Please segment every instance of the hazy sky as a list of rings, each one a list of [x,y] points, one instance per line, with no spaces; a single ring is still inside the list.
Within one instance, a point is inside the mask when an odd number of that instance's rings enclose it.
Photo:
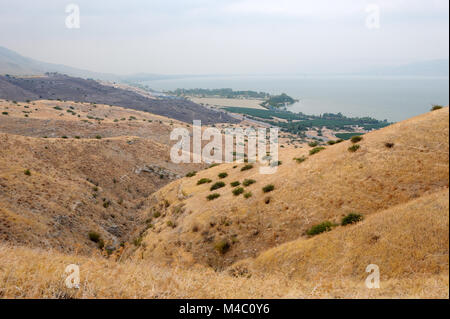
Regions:
[[[76,0],[72,1],[56,0],[0,0],[0,45],[41,61],[64,64],[94,71],[124,74],[140,72],[171,74],[210,74],[214,73],[243,74],[346,72],[360,71],[374,66],[395,65],[424,60],[449,58],[449,0],[443,0],[243,0]],[[64,8],[71,3],[77,4],[80,9],[80,29],[67,29],[65,23],[67,15]],[[366,12],[368,5],[377,5],[379,9],[379,28],[367,28],[366,23],[367,16],[376,17],[376,9]]]

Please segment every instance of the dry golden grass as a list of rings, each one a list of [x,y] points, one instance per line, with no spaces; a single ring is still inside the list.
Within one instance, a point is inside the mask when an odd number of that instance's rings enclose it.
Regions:
[[[200,165],[175,165],[169,161],[169,147],[149,139],[133,137],[123,137],[96,139],[44,139],[5,134],[0,134],[0,240],[24,245],[53,248],[68,252],[80,250],[85,252],[97,249],[96,245],[87,238],[88,231],[95,231],[101,234],[106,243],[117,247],[121,241],[131,240],[129,236],[141,222],[139,217],[146,208],[144,201],[153,192],[175,179],[177,175],[184,176],[188,171],[200,169]],[[149,165],[157,166],[165,171],[143,172],[138,170]],[[31,172],[30,177],[25,174],[26,170]],[[108,207],[104,207],[104,203],[110,203]]]
[[[173,122],[173,123],[182,124],[181,122],[165,117],[146,112],[129,109],[117,106],[84,102],[47,100],[36,100],[28,102],[16,102],[0,99],[0,111],[7,111],[9,118],[13,117],[24,118],[27,113],[29,119],[55,119],[69,121],[79,121],[83,119],[92,120],[94,123],[96,118],[101,118],[103,122],[110,123],[117,119],[119,120],[124,117],[128,120],[130,116],[134,116],[137,121],[147,120],[162,121],[166,123]],[[67,110],[74,111],[75,115],[70,114]],[[54,107],[61,108],[60,110]],[[95,119],[88,118],[88,116],[93,118]]]
[[[221,269],[239,260],[255,256],[268,249],[303,236],[312,225],[328,220],[338,223],[345,214],[356,212],[367,216],[448,187],[449,177],[449,129],[449,108],[444,108],[365,135],[356,154],[349,152],[350,141],[334,145],[298,164],[293,157],[308,156],[309,148],[298,149],[288,148],[280,150],[281,165],[275,175],[259,175],[258,166],[245,172],[239,169],[244,165],[225,164],[200,172],[194,177],[181,179],[170,184],[151,196],[150,201],[153,205],[152,212],[161,212],[161,217],[154,220],[154,227],[144,234],[143,246],[136,256],[167,262],[183,260],[188,264],[198,262]],[[219,172],[228,172],[228,177],[223,180],[228,186],[215,190],[222,196],[212,201],[206,200],[211,184],[196,185],[198,179],[207,178],[217,182]],[[247,200],[242,196],[233,196],[230,181],[242,181],[249,178],[257,181],[245,189],[254,195]],[[232,246],[226,254],[218,254],[214,244],[226,239]],[[262,192],[262,187],[272,183],[276,189],[267,195]],[[393,148],[386,147],[385,143],[395,143]],[[167,227],[168,220],[177,227]],[[179,193],[186,195],[180,199]]]
[[[0,246],[0,297],[5,298],[448,298],[449,276],[448,129],[449,109],[444,108],[366,135],[356,153],[347,152],[350,142],[334,145],[298,164],[293,158],[308,154],[309,149],[284,148],[279,155],[282,163],[275,175],[259,175],[257,164],[253,169],[241,171],[242,164],[225,164],[199,172],[196,176],[175,181],[148,197],[152,191],[161,186],[153,179],[134,173],[136,167],[156,161],[165,167],[182,172],[188,167],[171,167],[167,161],[167,145],[150,140],[126,137],[74,140],[29,138],[4,134],[0,136],[0,237],[3,242]],[[105,258],[85,234],[92,228],[107,237],[106,227],[119,224],[129,240],[142,239],[139,248],[127,243],[124,250]],[[330,232],[309,239],[304,232],[313,225],[328,220],[337,222],[350,211],[365,215],[365,220],[355,225],[335,228]],[[212,201],[206,200],[211,184],[196,185],[200,178],[209,178],[215,182],[220,172],[227,172],[226,187],[216,190],[222,196]],[[80,265],[82,286],[76,290],[65,288],[65,267],[70,264]],[[367,289],[364,284],[367,264],[379,264],[381,275],[381,289]],[[252,178],[257,182],[245,188],[253,193],[253,197],[233,196],[230,182]],[[92,198],[93,184],[85,178],[97,180],[99,197],[107,196],[114,204],[106,211],[99,201]],[[223,254],[215,249],[216,243],[226,239],[232,248]],[[133,174],[131,179],[118,185],[112,181],[120,174]],[[269,183],[275,185],[275,191],[265,194],[261,188]],[[24,174],[24,169],[31,169],[31,177]],[[125,195],[124,205],[117,203]],[[395,143],[389,149],[384,143]]]
[[[74,255],[66,255],[53,251],[7,246],[0,244],[0,298],[443,298],[448,297],[448,276],[440,275],[415,276],[407,278],[383,281],[380,289],[367,289],[362,281],[349,278],[336,278],[313,281],[296,280],[271,274],[267,275],[256,275],[250,278],[233,277],[224,272],[218,273],[198,265],[189,269],[179,267],[162,267],[148,261],[135,262],[129,261],[118,262],[95,256],[90,257]],[[80,268],[80,289],[69,289],[64,285],[68,274],[63,271],[69,264],[77,264]]]
[[[64,136],[71,138],[78,136],[82,138],[94,138],[98,135],[105,137],[136,136],[144,138],[148,138],[163,144],[171,144],[169,137],[171,130],[175,127],[186,127],[187,124],[168,118],[149,113],[115,106],[67,101],[44,100],[14,103],[0,99],[0,132],[5,133],[35,137],[60,138]],[[2,115],[5,111],[9,115]]]
[[[252,273],[277,273],[295,280],[317,281],[322,279],[341,278],[349,277],[362,280],[367,276],[365,269],[370,263],[380,266],[381,281],[419,276],[444,275],[448,280],[449,270],[449,193],[447,189],[438,193],[426,196],[370,216],[358,224],[341,227],[309,239],[299,239],[279,246],[264,252],[256,258],[237,263],[234,267],[248,267]]]

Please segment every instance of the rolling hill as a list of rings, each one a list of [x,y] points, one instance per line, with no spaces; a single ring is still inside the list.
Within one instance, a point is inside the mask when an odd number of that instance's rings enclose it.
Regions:
[[[169,134],[173,127],[186,127],[181,122],[148,113],[106,105],[73,102],[41,101],[22,103],[0,100],[0,108],[5,114],[0,115],[0,210],[0,241],[33,247],[52,248],[66,252],[91,253],[98,250],[97,244],[88,238],[88,232],[98,233],[106,245],[117,249],[122,242],[131,241],[130,234],[140,222],[141,211],[146,208],[143,202],[155,190],[195,169],[200,169],[202,165],[176,165],[170,162],[169,154],[170,146]]]
[[[114,81],[119,79],[119,76],[111,74],[99,73],[58,64],[48,63],[25,57],[10,49],[0,46],[0,74],[3,75],[31,76],[42,75],[49,72],[54,72],[71,75],[76,77],[91,78]]]
[[[308,156],[309,149],[288,149],[280,152],[281,165],[275,175],[259,175],[257,165],[252,169],[241,171],[245,164],[223,164],[199,173],[194,177],[177,180],[149,197],[149,203],[154,203],[147,216],[153,218],[152,226],[142,234],[143,247],[138,250],[137,255],[144,258],[170,263],[202,264],[221,270],[226,268],[241,260],[255,257],[270,249],[291,241],[308,239],[307,231],[314,225],[327,221],[339,224],[343,216],[354,212],[368,218],[386,210],[447,189],[449,181],[448,146],[448,130],[449,110],[445,108],[366,134],[358,144],[360,148],[353,152],[347,150],[353,145],[350,140],[328,147],[317,154]],[[246,198],[242,195],[235,196],[232,192],[233,188],[230,184],[235,181],[242,183],[247,179],[253,179],[255,183],[244,187],[243,192],[251,192],[253,196]],[[213,191],[209,188],[217,181],[223,181],[226,186]],[[207,200],[207,196],[215,192],[221,196],[213,200]],[[197,185],[201,178],[210,179],[211,183]],[[268,185],[273,185],[274,190],[266,193],[262,189]],[[308,158],[300,164],[292,158],[303,157]],[[226,178],[217,177],[222,172],[229,174]],[[180,191],[186,196],[180,199]]]
[[[317,153],[305,145],[301,148],[287,147],[281,149],[278,171],[272,175],[259,175],[258,164],[243,170],[248,164],[223,164],[203,170],[194,166],[174,166],[165,160],[168,144],[144,137],[118,136],[96,139],[95,131],[101,128],[106,132],[125,132],[133,126],[141,133],[158,129],[162,137],[166,132],[164,127],[183,124],[149,114],[121,108],[70,102],[74,110],[63,104],[68,102],[41,101],[26,123],[35,123],[21,132],[27,135],[0,134],[0,297],[37,298],[377,298],[448,298],[449,276],[449,195],[449,108],[443,108],[364,135],[360,141],[345,141],[325,148]],[[42,131],[35,131],[43,120],[49,121],[62,134],[61,121],[81,132],[81,138],[41,138]],[[65,266],[76,263],[81,269],[81,289],[69,289],[64,286]],[[367,289],[364,283],[368,275],[365,267],[375,263],[380,269],[380,289]],[[12,119],[22,119],[22,103],[5,102]],[[86,113],[103,117],[88,126],[74,114],[59,115],[68,109],[85,118]],[[362,214],[363,220],[343,226],[340,221],[350,213]],[[314,235],[308,231],[314,226],[327,221],[333,226],[327,231]],[[97,232],[105,242],[101,251],[88,233]],[[137,119],[125,122],[113,120],[121,114]],[[226,186],[210,191],[211,186],[222,180]],[[193,177],[177,178],[192,170],[199,170]],[[55,110],[52,103],[60,103],[64,110]],[[206,200],[211,193],[220,194],[218,198]],[[162,181],[158,180],[162,171],[168,173]],[[244,187],[243,192],[231,192],[238,187]],[[131,179],[118,179],[123,173]],[[14,130],[15,124],[6,129]]]
[[[204,124],[225,123],[223,122],[236,123],[237,121],[225,113],[211,110],[189,101],[182,99],[176,99],[160,97],[151,98],[135,92],[108,85],[103,85],[96,81],[72,77],[65,75],[52,73],[42,76],[26,77],[0,76],[0,98],[13,101],[42,100],[41,99],[83,102],[112,105],[148,112],[168,117],[190,123],[194,120],[201,120]]]

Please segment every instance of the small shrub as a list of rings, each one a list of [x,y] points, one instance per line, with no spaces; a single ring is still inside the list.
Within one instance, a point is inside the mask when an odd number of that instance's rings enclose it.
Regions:
[[[78,136],[73,137],[76,139],[80,139],[82,137]]]
[[[336,144],[341,143],[345,140],[342,139],[339,139],[335,141]]]
[[[2,112],[3,115],[8,115],[10,113],[6,112]]]
[[[351,142],[355,144],[356,143],[361,142],[359,141],[363,140],[363,137],[361,136],[354,136],[351,138]]]
[[[220,254],[224,254],[230,249],[230,245],[227,240],[219,240],[215,245],[215,247],[216,251],[220,253]]]
[[[244,171],[249,170],[253,168],[253,165],[252,164],[248,164],[244,166],[241,168],[241,171]]]
[[[68,137],[64,135],[65,136],[60,137],[63,139],[67,139]]]
[[[137,237],[139,238],[135,238],[133,241],[133,244],[137,247],[139,247],[141,245],[143,238],[141,237]]]
[[[229,184],[233,187],[236,187],[240,185],[240,182],[239,181],[235,181]]]
[[[315,225],[308,230],[307,233],[310,236],[318,235],[318,234],[332,230],[332,228],[336,226],[336,225],[331,222],[327,221],[320,224],[316,225]]]
[[[311,155],[313,155],[320,152],[321,151],[325,149],[325,147],[316,147],[312,149],[311,149],[309,153]]]
[[[218,174],[218,177],[222,179],[227,177],[229,175],[225,172],[221,172],[223,173]]]
[[[161,214],[158,210],[157,212],[154,212],[153,215],[154,218],[158,218],[162,215]]]
[[[352,152],[356,152],[359,148],[360,150],[360,145],[356,144],[348,148],[348,151]]]
[[[271,201],[271,196],[270,198],[269,196],[265,198],[264,201],[264,202],[266,205],[270,203]]]
[[[346,226],[347,225],[356,223],[362,220],[363,220],[363,216],[359,214],[354,213],[350,213],[342,219],[341,224],[342,226]]]
[[[329,140],[327,143],[328,145],[332,145],[336,144],[336,141],[332,140]]]
[[[166,223],[168,227],[174,228],[177,226],[171,221],[167,221],[167,223]]]
[[[294,158],[295,162],[296,160],[298,164],[299,162],[299,164],[305,161],[306,161],[307,158],[304,156],[303,156],[299,158]]]
[[[30,176],[31,176],[31,171],[28,169],[27,168],[24,172],[25,175]]]
[[[197,185],[201,185],[207,183],[211,183],[212,181],[212,180],[207,178],[203,178],[197,181]]]
[[[393,143],[391,143],[387,142],[386,144],[385,142],[385,147],[389,148],[393,148],[395,144]]]
[[[214,194],[211,194],[207,196],[207,200],[210,201],[215,199],[221,196],[219,195],[221,194],[216,193],[212,193]]]
[[[314,141],[315,142],[310,142],[309,141],[308,146],[313,147],[314,147],[318,146],[318,142]]]
[[[248,198],[252,197],[253,194],[250,192],[248,192],[244,194],[244,198],[248,199]]]
[[[272,191],[276,188],[275,187],[273,184],[269,184],[269,185],[264,186],[262,189],[264,193],[267,193]]]
[[[97,244],[97,245],[99,249],[103,249],[105,245],[105,244],[103,240],[104,239],[100,239],[98,243]]]
[[[93,242],[98,243],[100,241],[101,237],[99,233],[91,231],[91,232],[88,233],[88,238]]]
[[[271,163],[270,166],[273,167],[277,167],[281,165],[282,165],[282,161],[275,161]]]
[[[210,189],[211,191],[216,190],[225,186],[225,183],[223,182],[216,182],[216,183],[212,185]]]
[[[99,135],[95,135],[97,136],[94,138],[98,139],[102,139],[103,138]]]
[[[220,164],[216,163],[211,164],[208,168],[212,168],[217,166]]]
[[[234,196],[238,196],[243,193],[244,193],[244,188],[240,187],[233,189],[232,193],[233,193]]]
[[[443,106],[439,105],[433,105],[431,111],[435,111],[443,108]]]
[[[58,106],[55,106],[54,109],[57,110],[62,110],[62,108]]]
[[[192,177],[196,175],[196,171],[193,171],[188,173],[187,172],[186,177]]]
[[[246,179],[243,181],[243,185],[247,187],[248,186],[252,185],[252,184],[256,183],[256,181],[252,179]]]
[[[108,208],[111,204],[112,203],[108,200],[109,201],[105,201],[104,200],[103,205],[104,208]]]
[[[115,248],[111,247],[106,247],[105,252],[106,250],[107,255],[110,256],[115,250]]]

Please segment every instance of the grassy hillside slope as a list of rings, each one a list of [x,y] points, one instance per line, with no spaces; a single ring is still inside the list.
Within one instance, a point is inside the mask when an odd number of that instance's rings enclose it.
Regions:
[[[0,297],[9,298],[448,298],[448,189],[375,214],[360,224],[341,228],[311,239],[302,239],[282,245],[266,252],[254,260],[247,260],[234,265],[229,271],[216,272],[209,268],[197,265],[188,268],[177,266],[162,266],[152,260],[106,259],[95,255],[88,257],[75,254],[67,255],[52,251],[0,245]],[[370,263],[376,263],[380,268],[380,289],[367,289],[365,285],[366,274],[365,267]],[[64,282],[67,275],[63,272],[69,264],[77,264],[80,268],[80,289],[67,289]]]
[[[86,253],[98,250],[99,244],[89,239],[88,232],[98,233],[107,248],[119,248],[122,242],[130,241],[130,235],[139,223],[145,206],[144,200],[153,192],[190,171],[200,169],[203,165],[175,165],[169,159],[169,133],[174,127],[187,126],[179,122],[152,114],[112,106],[58,101],[36,101],[28,103],[16,103],[0,100],[0,109],[8,114],[0,114],[0,241],[35,247],[54,248],[67,252],[79,251]]]
[[[238,121],[225,113],[212,110],[199,105],[187,100],[162,97],[150,98],[136,92],[109,85],[103,85],[96,81],[87,79],[77,78],[59,74],[50,74],[45,76],[24,77],[0,76],[0,98],[19,101],[46,99],[76,101],[120,106],[126,108],[148,112],[172,118],[189,123],[195,120],[201,120],[204,124],[225,123],[237,123]]]
[[[259,163],[242,171],[248,163],[219,165],[176,180],[176,176],[202,167],[193,165],[175,165],[169,161],[167,140],[157,141],[153,137],[170,130],[171,122],[153,123],[135,113],[137,120],[119,124],[110,118],[86,128],[72,115],[63,120],[56,118],[52,107],[42,107],[30,120],[49,120],[58,124],[56,136],[62,133],[66,122],[80,130],[81,138],[39,138],[0,133],[0,298],[319,298],[448,298],[449,276],[449,122],[449,108],[437,110],[365,135],[359,142],[345,141],[310,155],[311,147],[280,149],[280,166],[274,175],[259,174]],[[312,236],[306,233],[312,226],[327,221],[339,224],[344,216],[352,212],[362,214],[365,218],[356,224],[333,227],[331,231]],[[128,124],[135,125],[143,137],[148,129],[153,138],[119,136],[97,139],[92,137],[100,127],[113,134],[115,126],[123,132],[133,129]],[[80,265],[81,284],[79,289],[66,289],[64,269],[70,264]],[[369,263],[380,267],[381,289],[366,289],[365,282]],[[88,237],[89,231],[95,231],[104,239],[106,247],[118,248],[109,255]],[[80,104],[77,113],[92,112],[106,118],[109,107],[100,105],[97,110],[85,110]],[[21,111],[15,106],[8,105],[11,118],[18,119]],[[30,136],[41,136],[32,128],[18,128]],[[210,187],[221,180],[226,185],[211,191]],[[205,197],[215,193],[220,197],[210,200]],[[17,128],[13,125],[5,128],[6,132]],[[348,150],[354,145],[360,145],[354,152]],[[231,192],[242,186],[243,192]],[[251,178],[255,182],[244,185]]]
[[[358,224],[342,227],[309,239],[299,239],[279,246],[262,253],[257,258],[240,262],[232,267],[234,271],[246,269],[252,273],[276,273],[295,280],[320,281],[350,278],[362,281],[367,277],[366,267],[371,264],[377,264],[380,268],[381,282],[399,279],[406,281],[429,276],[438,275],[446,276],[448,282],[449,262],[449,195],[448,189],[394,207],[370,216]]]
[[[240,171],[245,164],[225,164],[200,172],[194,177],[182,179],[168,185],[148,198],[152,207],[146,218],[152,218],[152,223],[146,232],[141,234],[143,244],[137,253],[138,257],[169,262],[180,261],[188,264],[199,263],[221,269],[239,260],[255,256],[268,249],[301,237],[307,238],[306,231],[316,224],[326,221],[339,223],[342,217],[352,212],[356,212],[367,217],[373,214],[449,187],[448,107],[440,110],[428,113],[365,135],[357,144],[361,147],[354,153],[347,150],[354,144],[348,141],[328,147],[317,154],[308,156],[309,149],[282,149],[280,156],[282,163],[275,175],[259,175],[258,165],[251,169]],[[244,192],[252,192],[252,197],[235,196],[230,185],[234,180],[242,183],[246,179],[254,179],[255,183],[244,188]],[[213,191],[209,189],[216,181],[223,181],[227,186]],[[264,194],[262,187],[272,184],[275,190]],[[209,201],[205,198],[212,193],[218,193],[220,197]],[[211,183],[196,185],[201,178],[212,179]],[[307,156],[307,160],[299,164],[292,159]],[[229,175],[222,179],[217,175],[224,171]]]

